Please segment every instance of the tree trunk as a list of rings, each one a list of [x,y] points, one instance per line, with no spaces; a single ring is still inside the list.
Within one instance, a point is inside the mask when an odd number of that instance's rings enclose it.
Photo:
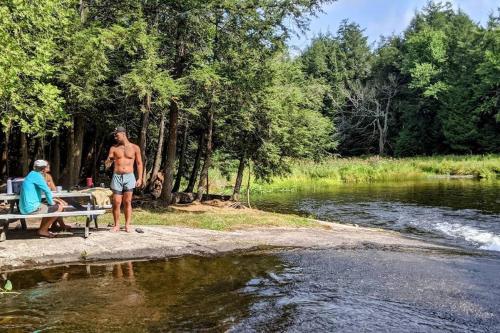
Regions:
[[[203,151],[204,141],[204,134],[202,133],[199,138],[197,151],[192,171],[190,177],[188,185],[185,191],[187,193],[192,193],[198,176],[200,164],[201,156]]]
[[[154,163],[153,168],[151,174],[150,182],[149,186],[149,190],[152,191],[154,184],[154,182],[161,167],[161,164],[163,152],[163,146],[165,133],[165,127],[166,113],[163,109],[160,120],[160,124],[157,150],[156,151]]]
[[[202,170],[200,175],[200,179],[197,192],[196,201],[200,202],[202,198],[203,193],[208,187],[208,182],[207,178],[209,169],[211,165],[212,145],[213,123],[214,114],[212,108],[209,108],[208,119],[207,137],[206,150],[205,158]]]
[[[174,186],[172,190],[174,192],[178,192],[184,171],[185,159],[185,153],[187,145],[188,132],[189,128],[189,123],[187,119],[186,118],[185,125],[183,136],[183,141],[180,154],[178,169]]]
[[[240,192],[243,179],[243,175],[246,161],[244,156],[243,155],[240,159],[237,174],[236,180],[231,200],[235,201],[239,201],[240,199]]]
[[[60,172],[61,157],[60,152],[60,138],[58,135],[52,145],[52,149],[53,155],[52,153],[51,173],[53,178],[56,184],[59,184]]]
[[[379,133],[379,154],[380,156],[384,155],[388,128],[388,117],[390,109],[391,99],[390,97],[389,97],[385,106],[385,108],[383,114],[381,114],[379,110],[378,114],[379,116],[376,121]],[[381,123],[380,116],[383,116],[383,124]],[[380,109],[380,106],[377,105],[377,108]]]
[[[141,151],[141,155],[144,167],[143,170],[143,175],[140,176],[143,178],[143,184],[147,183],[146,174],[147,170],[146,166],[147,162],[146,158],[147,134],[149,122],[149,118],[151,107],[151,95],[147,94],[144,100],[144,108],[142,111],[142,122],[139,140],[139,146]]]
[[[71,186],[71,180],[73,172],[74,166],[72,155],[72,150],[74,146],[74,125],[69,127],[66,134],[67,141],[66,150],[66,160],[64,169],[61,175],[60,181],[64,186],[69,188]]]
[[[389,98],[387,102],[385,111],[384,116],[383,132],[382,139],[382,155],[384,152],[385,146],[387,141],[388,123],[388,119],[390,108],[391,102],[391,98]]]
[[[93,177],[93,169],[94,159],[95,153],[97,149],[97,135],[93,134],[92,144],[86,155],[85,159],[84,170],[85,168],[85,173],[84,177]],[[95,177],[94,180],[95,182]]]
[[[25,133],[21,132],[20,135],[20,160],[21,172],[23,176],[27,175],[29,171],[29,166],[28,147],[27,138]]]
[[[247,202],[248,208],[251,208],[250,199],[250,189],[251,171],[251,160],[249,160],[248,165],[248,172],[247,187],[246,192],[247,198]]]
[[[86,20],[87,15],[88,11],[88,7],[85,1],[84,0],[80,0],[79,2],[79,6],[80,18],[81,23],[84,23]]]
[[[92,176],[94,180],[97,180],[98,174],[97,170],[98,170],[99,159],[102,153],[102,152],[104,145],[104,137],[102,137],[99,144],[96,148],[95,152],[93,156],[93,160],[91,172]]]
[[[1,168],[1,172],[2,174],[7,176],[8,177],[10,176],[9,171],[9,155],[10,135],[11,133],[10,124],[6,129],[4,133],[5,138],[4,143],[4,145],[1,158],[1,164],[2,162]]]
[[[175,162],[177,143],[177,133],[179,109],[176,99],[172,98],[170,105],[169,124],[169,137],[167,147],[167,154],[164,172],[164,177],[165,177],[162,188],[161,199],[168,205],[172,202],[173,172]],[[176,26],[175,43],[175,58],[173,71],[172,75],[173,79],[177,79],[181,78],[184,72],[186,64],[186,58],[187,48],[185,47],[184,36],[188,30],[187,21],[185,16],[180,16]]]
[[[378,144],[379,146],[379,156],[382,156],[384,153],[384,135],[382,127],[378,118],[376,121],[376,123],[378,128],[379,136]]]
[[[31,160],[46,159],[45,156],[45,152],[44,145],[45,147],[44,139],[42,138],[39,138],[35,139],[35,144],[32,157]]]
[[[169,124],[169,138],[167,148],[167,160],[165,166],[164,173],[165,179],[162,188],[161,198],[168,206],[172,200],[173,172],[175,163],[177,138],[178,117],[179,111],[177,102],[174,100],[172,100],[170,105]]]
[[[81,117],[76,117],[75,120],[74,143],[73,157],[74,159],[74,171],[73,175],[72,184],[75,185],[79,183],[80,177],[80,173],[82,161],[82,157],[83,143],[85,131],[85,120]]]
[[[66,187],[70,188],[78,184],[79,180],[82,156],[82,151],[85,128],[85,123],[84,119],[80,116],[74,116],[73,126],[69,127],[67,138],[68,138],[67,159],[66,165],[64,173],[63,182]]]

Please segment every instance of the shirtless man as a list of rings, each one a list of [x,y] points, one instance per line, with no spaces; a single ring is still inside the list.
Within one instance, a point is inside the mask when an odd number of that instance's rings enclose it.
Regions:
[[[131,232],[132,198],[134,187],[142,187],[143,164],[140,149],[137,145],[133,144],[128,140],[125,128],[120,126],[115,129],[114,136],[117,143],[115,146],[111,147],[105,165],[108,169],[114,162],[114,170],[110,188],[113,193],[113,212],[114,226],[112,231],[116,232],[120,230],[120,226],[119,221],[121,204],[124,203],[125,225],[126,232]],[[134,160],[137,165],[138,177],[137,182],[134,175]]]

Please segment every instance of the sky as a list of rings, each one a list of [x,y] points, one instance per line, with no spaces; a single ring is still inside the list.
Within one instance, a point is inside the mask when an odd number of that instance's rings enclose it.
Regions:
[[[399,34],[407,27],[416,11],[425,6],[428,0],[339,0],[323,7],[324,12],[315,17],[311,17],[310,29],[305,35],[291,38],[289,45],[292,49],[292,53],[298,53],[306,47],[312,38],[320,33],[330,32],[335,33],[340,23],[344,19],[348,19],[359,24],[364,29],[370,43],[378,41],[379,37],[383,35]],[[484,24],[487,22],[489,14],[500,6],[500,0],[449,0],[453,5],[455,9],[461,8],[465,12],[475,21]]]

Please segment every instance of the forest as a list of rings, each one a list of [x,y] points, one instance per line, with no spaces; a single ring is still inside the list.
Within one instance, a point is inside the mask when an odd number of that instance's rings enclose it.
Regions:
[[[232,197],[237,199],[241,190],[244,171],[250,169],[254,177],[264,181],[290,172],[290,161],[301,159],[316,161],[333,156],[429,156],[447,154],[484,154],[500,152],[500,19],[498,9],[493,9],[487,24],[481,25],[449,3],[430,2],[414,16],[408,27],[399,35],[381,37],[376,45],[370,44],[362,27],[354,22],[343,20],[337,31],[317,36],[299,55],[292,55],[287,43],[291,35],[306,32],[311,16],[320,12],[322,5],[332,1],[312,0],[56,0],[34,1],[3,0],[0,6],[0,65],[1,178],[26,175],[34,159],[43,158],[50,161],[53,177],[68,188],[87,178],[104,179],[103,161],[113,141],[112,131],[117,125],[126,127],[130,139],[141,148],[145,164],[143,193],[155,192],[155,181],[160,178],[164,186],[154,195],[169,203],[176,192],[204,193],[209,191],[210,169],[217,168],[223,174],[236,173]]]

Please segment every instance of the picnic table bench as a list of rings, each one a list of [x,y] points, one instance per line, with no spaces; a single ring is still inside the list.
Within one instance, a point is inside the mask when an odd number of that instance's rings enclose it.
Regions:
[[[102,215],[106,212],[105,209],[98,209],[92,202],[92,193],[70,192],[53,192],[53,198],[84,198],[88,199],[88,203],[83,205],[76,205],[79,207],[64,207],[65,209],[70,208],[71,211],[56,212],[52,213],[24,215],[15,213],[15,207],[19,205],[18,201],[20,196],[16,194],[0,194],[0,201],[7,201],[10,205],[9,214],[0,214],[0,242],[5,241],[9,224],[18,220],[21,220],[21,225],[23,230],[27,229],[26,223],[25,219],[39,219],[47,217],[61,217],[82,216],[86,216],[86,221],[84,237],[87,238],[90,232],[90,225],[91,221],[94,221],[96,230],[98,227],[97,216]],[[106,206],[98,208],[110,208]],[[44,193],[41,197],[45,197]]]

